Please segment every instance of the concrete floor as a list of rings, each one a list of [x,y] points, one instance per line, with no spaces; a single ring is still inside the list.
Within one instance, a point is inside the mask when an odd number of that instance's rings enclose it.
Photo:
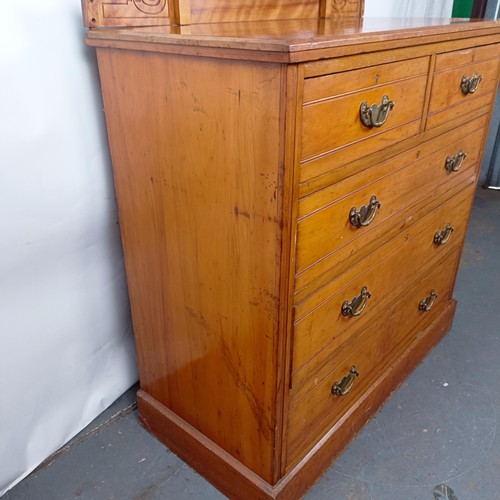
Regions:
[[[449,334],[418,368],[307,495],[306,499],[355,500],[409,500],[413,499],[472,500],[500,500],[500,440],[496,433],[500,415],[500,191],[478,190],[455,291],[459,304],[453,327]],[[136,500],[171,499],[219,499],[224,497],[139,425],[134,397],[136,387],[131,389],[55,456],[53,461],[42,466],[5,495],[5,500],[130,499]]]

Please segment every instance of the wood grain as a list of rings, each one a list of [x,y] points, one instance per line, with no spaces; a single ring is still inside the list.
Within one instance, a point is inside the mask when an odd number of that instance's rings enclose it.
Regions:
[[[463,122],[464,117],[470,117],[478,113],[486,115],[488,114],[496,92],[490,92],[467,100],[457,105],[449,107],[433,113],[428,114],[425,127],[427,131],[440,126],[445,126],[451,122],[458,120],[462,120]]]
[[[349,158],[354,160],[366,154],[364,141],[371,139],[370,143],[371,151],[381,149],[390,142],[386,136],[388,131],[401,130],[405,128],[414,121],[418,121],[417,128],[419,126],[423,110],[426,76],[404,80],[338,97],[316,103],[305,105],[303,113],[301,160],[305,160],[340,148],[358,142],[357,152],[352,154]],[[396,103],[385,124],[379,128],[375,127],[369,128],[363,125],[360,119],[359,112],[361,103],[366,101],[369,107],[374,103],[380,104],[384,94]],[[399,135],[405,137],[402,130]]]
[[[84,25],[91,28],[101,27],[126,26],[148,26],[166,25],[170,24],[169,5],[172,0],[81,0]]]
[[[397,49],[421,49],[420,55],[436,51],[451,51],[477,45],[491,44],[500,41],[497,23],[493,21],[467,21],[450,23],[446,20],[429,20],[365,19],[361,22],[356,19],[337,20],[333,19],[319,22],[315,19],[291,19],[285,20],[203,24],[180,27],[173,26],[141,27],[111,30],[92,30],[87,33],[86,41],[89,45],[141,50],[145,51],[178,53],[181,49],[192,54],[232,58],[234,51],[244,51],[247,57],[253,52],[253,58],[263,61],[295,63],[318,61],[324,59],[358,55],[362,53],[381,52]],[[433,47],[429,44],[439,44]]]
[[[191,0],[191,19],[193,24],[198,23],[203,24],[207,23],[252,21],[286,19],[298,19],[317,18],[319,13],[319,7],[318,0],[256,0],[252,1],[232,0]]]
[[[311,478],[318,477],[330,466],[333,459],[340,454],[347,445],[401,382],[421,361],[450,328],[457,303],[453,300],[432,324],[418,334],[416,340],[403,351],[398,358],[394,360],[371,386],[325,434],[309,453],[299,461],[289,463],[286,474],[276,485],[272,486],[263,481],[251,471],[246,469],[223,450],[143,391],[138,392],[138,404],[141,409],[141,423],[184,460],[217,487],[228,494],[232,498],[244,500],[249,498],[266,499],[293,500],[302,496],[311,487]]]
[[[377,377],[370,381],[369,387],[364,390],[359,398],[342,416],[338,421],[326,426],[326,430],[321,438],[311,450],[298,449],[296,459],[290,453],[286,479],[280,487],[285,490],[288,485],[296,491],[303,491],[308,488],[308,475],[312,474],[319,475],[330,465],[333,458],[338,455],[382,405],[387,398],[423,359],[428,352],[441,340],[451,326],[457,303],[453,300],[442,310],[440,315],[428,326],[417,333],[416,338],[404,351],[398,353],[391,362],[387,363],[384,370]]]
[[[451,69],[447,71],[437,73],[434,77],[431,99],[429,109],[429,113],[434,113],[440,110],[460,104],[479,97],[485,94],[494,92],[496,88],[499,62],[497,58],[492,60],[476,63],[469,65]],[[484,77],[474,94],[463,95],[460,86],[463,74],[471,78],[474,72]]]
[[[425,141],[433,139],[444,133],[455,130],[475,119],[482,119],[485,124],[489,123],[488,119],[490,108],[482,107],[478,109],[471,109],[469,113],[455,117],[450,121],[420,133],[411,131],[415,134],[407,138],[403,137],[400,141],[394,140],[392,144],[383,149],[372,153],[368,152],[365,156],[349,163],[345,163],[345,158],[349,156],[351,149],[347,148],[302,163],[301,182],[299,189],[299,197],[308,196],[345,178],[364,171],[374,165],[417,146]],[[339,163],[334,162],[338,156]],[[398,138],[395,132],[394,137]]]
[[[330,360],[330,366],[336,367],[322,380],[318,381],[318,373],[316,378],[317,386],[296,405],[291,405],[289,412],[289,463],[293,462],[310,450],[325,431],[341,417],[372,384],[374,380],[384,372],[386,365],[391,363],[416,335],[436,318],[448,302],[451,294],[451,282],[455,267],[453,261],[446,266],[446,281],[435,278],[436,283],[431,284],[427,282],[416,290],[408,290],[406,298],[408,302],[403,301],[391,306],[389,314],[382,315],[384,323],[377,317],[369,329],[342,349],[337,350]],[[351,392],[344,397],[333,396],[331,392],[333,384],[341,381],[353,365],[360,373]],[[439,296],[429,314],[424,316],[418,309],[419,302],[429,294],[431,289],[438,289]],[[443,290],[439,285],[447,287]],[[444,301],[440,303],[441,295]]]
[[[384,324],[391,324],[397,315],[399,321],[404,317],[406,322],[405,329],[398,334],[403,338],[409,337],[411,333],[409,326],[417,324],[420,317],[425,316],[415,306],[433,289],[437,290],[439,295],[435,303],[446,303],[450,300],[455,276],[455,268],[458,264],[460,251],[459,244],[453,250],[444,249],[437,261],[426,263],[404,286],[405,293],[396,296],[384,301],[376,318],[363,329],[358,330],[347,336],[340,336],[337,341],[330,344],[319,352],[313,359],[294,374],[293,385],[290,396],[292,405],[296,407],[301,406],[301,400],[307,396],[318,384],[331,374],[340,362],[349,357],[354,345],[361,346],[370,333],[379,329],[384,330]],[[334,358],[338,360],[337,364],[333,362]],[[469,189],[469,195],[473,191]]]
[[[421,219],[405,231],[394,238],[322,288],[313,295],[295,306],[294,358],[292,363],[296,371],[327,345],[343,336],[351,335],[357,330],[367,325],[377,317],[384,303],[403,293],[406,287],[406,282],[419,272],[426,263],[437,260],[444,251],[448,252],[460,245],[465,235],[466,222],[471,202],[471,194],[469,188]],[[358,317],[345,317],[340,313],[343,302],[357,296],[365,285],[372,295],[364,312]],[[456,229],[446,248],[436,247],[433,242],[435,232],[441,230],[448,222]]]
[[[184,460],[214,485],[234,499],[243,500],[250,498],[258,500],[262,499],[275,498],[272,486],[265,481],[188,423],[141,389],[137,395],[137,400],[141,424],[165,444],[176,454]]]
[[[382,65],[369,66],[354,72],[350,71],[345,71],[328,75],[310,78],[307,78],[304,83],[304,103],[308,103],[325,99],[339,95],[373,87],[386,85],[391,82],[423,75],[427,75],[429,64],[427,56],[422,58],[411,59],[401,62],[386,63]]]
[[[438,72],[445,70],[454,69],[460,66],[462,66],[498,58],[500,55],[500,44],[493,44],[495,45],[490,45],[475,47],[468,47],[464,49],[443,53],[437,55],[435,71]]]
[[[267,480],[272,482],[276,423],[275,403],[277,398],[276,375],[277,359],[283,181],[279,149],[283,132],[280,125],[281,66],[199,59],[194,66],[189,58],[112,51],[98,53],[112,155],[135,330],[137,337],[141,383],[147,392]]]
[[[327,17],[341,18],[346,17],[358,18],[362,14],[363,2],[359,0],[260,0],[252,2],[241,0],[87,0],[81,0],[85,26],[93,28],[116,26],[153,26],[173,24],[182,25],[227,22],[291,19],[302,19],[324,17],[325,12],[329,13]]]
[[[438,141],[431,141],[426,146],[397,157],[374,167],[361,176],[352,176],[343,181],[302,200],[299,205],[299,216],[304,214],[298,225],[296,271],[300,273],[336,250],[357,238],[370,239],[372,232],[376,227],[424,197],[428,189],[428,185],[422,185],[421,179],[425,178],[434,189],[447,182],[450,176],[444,168],[447,156],[456,155],[461,148],[468,155],[461,168],[454,177],[461,177],[466,181],[468,168],[476,165],[479,155],[484,129],[479,129],[468,135],[463,135],[445,147],[435,151],[429,151],[430,147],[441,145]],[[368,205],[370,199],[374,194],[382,205],[370,226],[356,228],[349,221],[349,212],[354,206],[358,211],[362,205]],[[408,161],[402,161],[404,155]]]
[[[86,42],[97,47],[138,353],[141,384],[139,403],[142,423],[231,498],[299,498],[403,378],[450,326],[455,306],[451,293],[468,217],[495,86],[466,101],[451,101],[440,75],[479,67],[496,80],[500,27],[496,22],[414,21],[347,19],[345,15],[361,7],[363,2],[336,0],[223,1],[169,0],[169,21],[180,24],[89,31]],[[376,102],[385,92],[397,101],[386,128],[368,132],[359,128],[359,99]],[[346,212],[366,202],[372,193],[380,196],[383,206],[373,225],[358,231],[346,226]],[[331,405],[329,387],[357,362],[362,375],[351,396]],[[340,317],[340,304],[358,293],[365,283],[373,294],[366,310],[359,318]],[[469,155],[459,173],[445,174],[444,158],[466,148]],[[432,288],[438,287],[439,299],[431,313],[423,315],[414,307]],[[447,245],[437,248],[432,237],[449,222],[456,228]],[[141,0],[150,7],[158,0]]]

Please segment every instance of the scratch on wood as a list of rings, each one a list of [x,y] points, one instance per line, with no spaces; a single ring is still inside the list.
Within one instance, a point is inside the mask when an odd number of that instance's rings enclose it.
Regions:
[[[252,390],[241,365],[241,360],[239,360],[239,368],[235,363],[230,348],[223,336],[220,334],[219,341],[222,355],[229,372],[235,384],[244,394],[249,404],[250,408],[256,419],[259,425],[259,429],[262,433],[265,439],[270,441],[272,437],[272,426],[264,410],[259,403]]]
[[[208,333],[210,329],[208,322],[206,320],[202,314],[187,306],[185,306],[185,308],[189,315],[191,317]]]
[[[241,215],[245,217],[250,218],[250,215],[248,211],[246,211],[240,210],[236,205],[234,208],[234,212],[236,216],[237,216]]]

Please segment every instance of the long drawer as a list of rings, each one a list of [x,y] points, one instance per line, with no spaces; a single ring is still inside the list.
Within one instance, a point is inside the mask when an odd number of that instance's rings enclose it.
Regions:
[[[328,428],[332,426],[359,397],[373,385],[386,368],[410,342],[416,338],[417,334],[433,322],[450,301],[460,250],[456,249],[429,269],[427,265],[419,275],[419,279],[387,307],[380,310],[376,317],[365,330],[336,348],[327,350],[328,362],[322,370],[309,370],[307,374],[308,382],[291,392],[288,426],[287,466],[290,467],[308,451]],[[339,395],[344,377],[352,377],[342,389],[348,393]],[[359,376],[349,372],[354,368]]]
[[[295,319],[294,328],[292,385],[302,383],[300,368],[328,345],[351,336],[374,320],[385,305],[403,292],[407,281],[419,273],[420,269],[428,263],[438,259],[462,243],[475,186],[471,185],[458,195],[446,202],[371,254],[330,282],[308,298],[295,306],[294,311]],[[345,315],[344,304],[355,297],[360,297],[360,305],[355,312],[364,307],[362,314],[352,317]],[[454,228],[445,245],[436,245],[434,238],[437,232],[444,231],[448,224]],[[371,296],[365,300],[362,291],[365,287]]]
[[[430,129],[467,115],[471,112],[483,108],[488,111],[497,87],[499,66],[498,56],[500,52],[500,45],[496,44],[441,54],[437,56],[427,120],[425,129]]]
[[[484,133],[485,116],[464,126],[461,130],[450,133],[444,138],[438,137],[405,153],[373,167],[362,174],[355,175],[315,193],[299,201],[299,217],[297,229],[296,274],[300,277],[295,287],[299,289],[317,276],[317,272],[309,273],[311,267],[318,263],[323,273],[327,268],[325,257],[333,264],[340,261],[334,257],[338,250],[359,238],[359,246],[370,245],[373,240],[381,236],[380,231],[374,230],[381,224],[386,230],[395,224],[395,220],[406,208],[415,204],[429,193],[429,185],[435,191],[444,183],[469,182],[471,170],[477,163]],[[350,217],[351,210],[359,211],[362,206],[368,207],[373,196],[381,206],[373,208],[373,218],[369,225],[358,227],[352,224]],[[461,152],[468,155],[460,164],[459,170],[449,172],[446,168],[448,159]]]

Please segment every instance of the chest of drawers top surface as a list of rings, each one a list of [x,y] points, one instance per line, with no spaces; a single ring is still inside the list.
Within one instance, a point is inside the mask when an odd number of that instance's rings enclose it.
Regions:
[[[97,49],[141,376],[140,411],[143,424],[232,498],[297,498],[338,454],[380,404],[450,327],[455,306],[452,291],[499,74],[500,25],[493,21],[338,19],[331,17],[89,30],[86,41]],[[293,2],[279,3],[287,13]],[[367,124],[366,108],[373,109]]]
[[[188,47],[197,47],[199,55],[208,54],[223,57],[238,57],[244,59],[281,62],[306,62],[353,52],[365,52],[368,44],[378,44],[379,48],[391,48],[420,45],[437,41],[473,37],[489,34],[498,34],[498,21],[489,20],[409,19],[386,18],[350,18],[339,21],[335,19],[292,19],[201,24],[185,26],[164,26],[136,27],[96,30],[90,30],[87,35],[87,41],[90,45],[131,47],[131,42],[142,43],[141,50],[169,51],[168,46],[184,47],[188,54]],[[236,53],[225,53],[219,49],[241,51]]]

